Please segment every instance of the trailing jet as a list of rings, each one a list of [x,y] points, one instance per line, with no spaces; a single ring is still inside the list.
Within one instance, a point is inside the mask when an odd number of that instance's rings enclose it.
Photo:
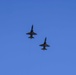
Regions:
[[[45,38],[44,43],[39,45],[39,46],[43,46],[42,50],[47,50],[46,47],[50,47],[46,42],[47,38]]]
[[[33,24],[30,31],[31,32],[26,33],[26,34],[31,36],[27,37],[31,39],[34,38],[33,35],[37,35],[38,34],[34,32],[33,29]]]

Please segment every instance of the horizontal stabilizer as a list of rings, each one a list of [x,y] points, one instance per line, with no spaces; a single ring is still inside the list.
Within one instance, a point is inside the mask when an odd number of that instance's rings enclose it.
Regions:
[[[42,50],[48,50],[46,48],[42,48]]]
[[[31,37],[32,36],[27,37],[31,39],[34,38],[33,36]]]

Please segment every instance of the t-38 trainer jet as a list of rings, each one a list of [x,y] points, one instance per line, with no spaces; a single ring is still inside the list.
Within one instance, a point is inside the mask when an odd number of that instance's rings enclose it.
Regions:
[[[47,38],[45,38],[44,42],[45,43],[38,45],[43,47],[42,50],[47,50],[46,47],[50,47],[46,42]]]
[[[33,24],[30,31],[31,32],[26,33],[26,34],[31,36],[27,37],[31,39],[34,38],[33,35],[37,35],[38,34],[34,32],[33,29]]]

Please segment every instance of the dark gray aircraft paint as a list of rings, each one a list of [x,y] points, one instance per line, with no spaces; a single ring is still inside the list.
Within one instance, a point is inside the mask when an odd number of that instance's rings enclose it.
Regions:
[[[33,29],[33,24],[30,31],[31,32],[26,33],[26,34],[31,36],[27,37],[31,39],[34,38],[33,35],[37,35],[37,33],[35,33]]]
[[[44,42],[45,43],[38,45],[43,47],[42,50],[47,50],[46,47],[51,47],[46,43],[47,37],[46,39],[45,37]]]

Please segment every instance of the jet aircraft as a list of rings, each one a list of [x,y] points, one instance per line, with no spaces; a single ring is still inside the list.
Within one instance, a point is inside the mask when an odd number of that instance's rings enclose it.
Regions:
[[[44,41],[44,43],[39,45],[39,46],[43,46],[42,50],[47,50],[46,47],[50,47],[46,42],[47,38],[45,38]]]
[[[31,39],[34,38],[33,35],[37,35],[37,33],[35,33],[33,29],[33,24],[30,31],[31,32],[26,33],[26,34],[31,36],[27,37]]]

